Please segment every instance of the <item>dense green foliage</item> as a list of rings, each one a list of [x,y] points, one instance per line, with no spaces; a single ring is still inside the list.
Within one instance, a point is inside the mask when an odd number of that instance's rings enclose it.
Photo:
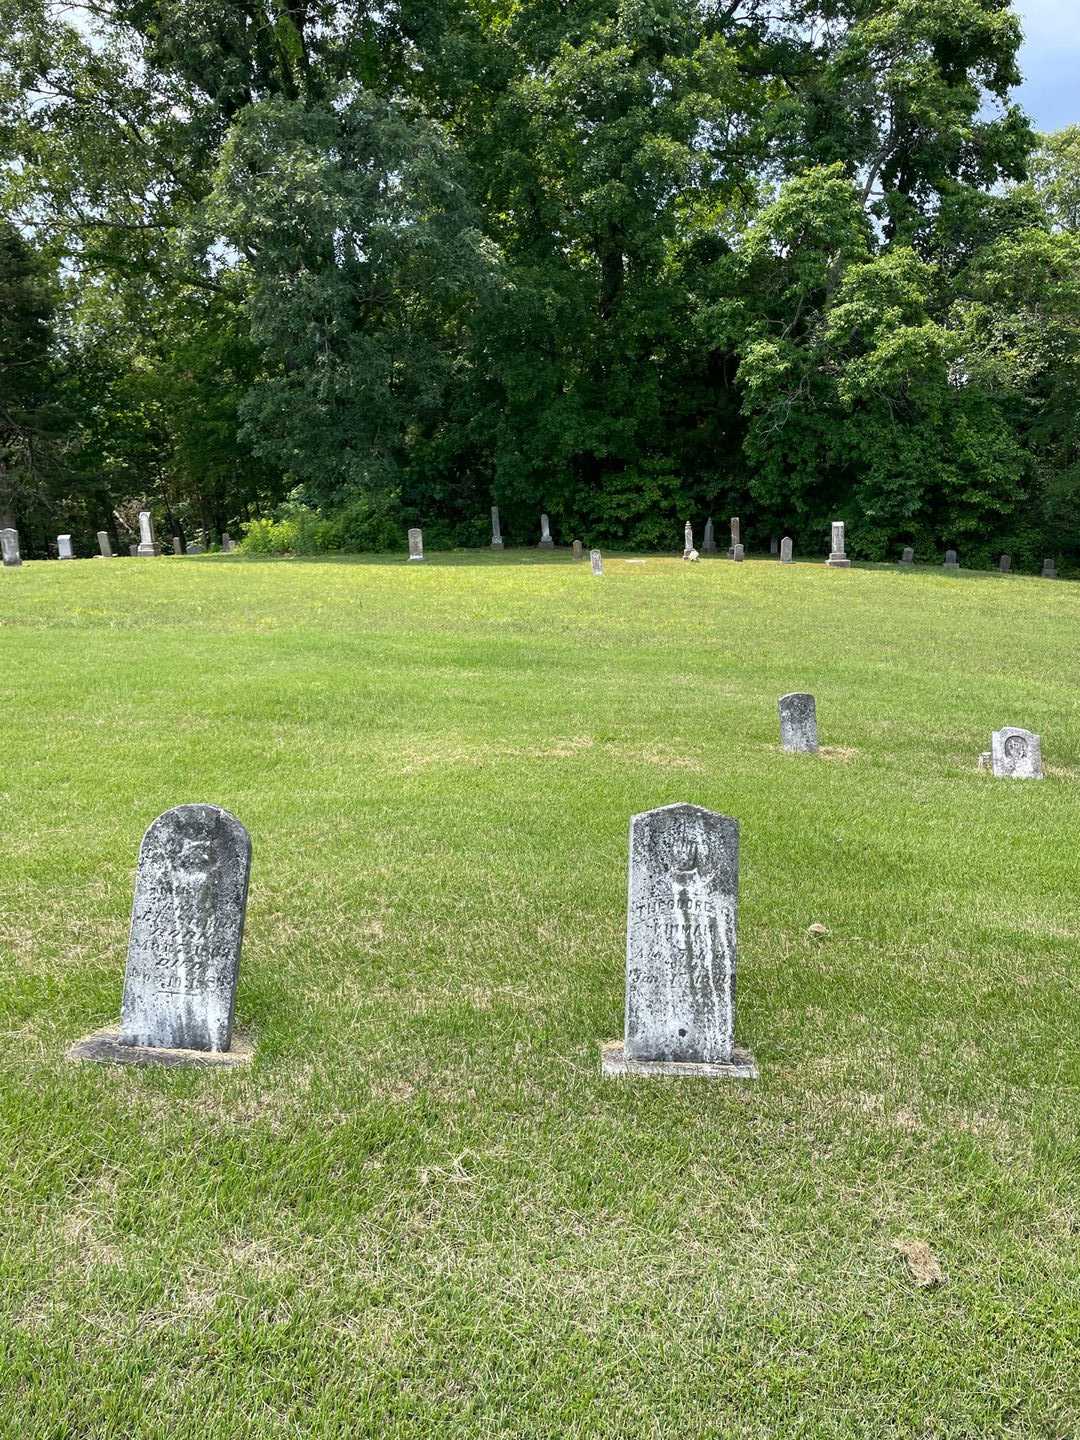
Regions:
[[[740,511],[752,545],[783,529],[815,551],[830,518],[846,518],[853,554],[881,558],[908,540],[926,552],[953,543],[973,562],[1009,548],[1021,564],[1070,550],[1080,514],[1077,360],[1080,338],[1080,131],[1037,140],[1012,101],[1020,27],[1006,0],[526,0],[406,0],[370,7],[333,0],[117,0],[81,6],[53,0],[0,0],[0,136],[9,210],[57,276],[56,361],[67,377],[66,486],[53,491],[52,521],[72,529],[127,522],[143,501],[173,530],[214,534],[290,502],[349,532],[338,512],[359,503],[380,518],[362,542],[398,544],[403,526],[422,522],[431,545],[482,542],[488,506],[497,501],[511,542],[533,542],[539,509],[550,512],[557,535],[644,547],[673,546],[683,518]]]

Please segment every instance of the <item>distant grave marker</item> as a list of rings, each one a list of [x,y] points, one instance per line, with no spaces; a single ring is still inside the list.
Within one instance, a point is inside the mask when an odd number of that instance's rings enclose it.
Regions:
[[[148,511],[139,512],[140,539],[137,548],[137,554],[142,557],[160,556],[161,548],[156,540],[152,517]]]
[[[730,543],[727,552],[727,558],[731,559],[735,559],[735,548],[741,544],[741,523],[739,517],[735,516],[730,518]]]
[[[850,562],[845,552],[845,527],[844,522],[834,521],[831,526],[831,552],[827,561],[827,565],[836,568],[845,568],[850,566]]]
[[[1046,558],[1043,563],[1042,572],[1042,578],[1053,579],[1058,578],[1056,568],[1055,560],[1052,558]]]
[[[734,546],[733,549],[732,560],[736,562],[743,562],[745,555],[744,545],[740,543]]]
[[[991,758],[993,773],[997,778],[1018,778],[1043,779],[1040,736],[1017,727],[1006,727],[991,734]]]
[[[702,553],[709,555],[717,553],[717,547],[715,539],[713,521],[711,516],[707,518],[704,530],[702,549]]]
[[[407,534],[409,554],[408,558],[410,562],[420,562],[424,561],[422,530],[416,526],[408,530]]]
[[[735,820],[691,804],[676,804],[637,815],[631,819],[624,1040],[603,1046],[602,1058],[604,1074],[757,1078],[754,1057],[735,1046],[735,991],[737,936],[739,828]]]
[[[684,540],[683,559],[687,561],[695,550],[694,543],[693,531],[691,523],[687,521],[684,528]]]
[[[790,537],[784,537],[781,543],[780,550],[780,559],[781,563],[789,564],[792,563],[792,541]]]
[[[22,562],[19,537],[17,530],[11,527],[0,529],[0,551],[4,567],[13,568],[21,566]]]
[[[499,511],[498,506],[493,505],[491,508],[491,523],[492,529],[491,548],[501,549],[505,548],[501,532]]]
[[[105,530],[97,532],[97,537],[99,548],[101,558],[114,558],[109,535]]]
[[[601,552],[598,550],[591,550],[590,554],[591,572],[593,576],[603,576],[603,565]]]
[[[781,744],[785,751],[796,753],[816,753],[819,749],[815,698],[812,694],[795,692],[782,696],[778,702]]]
[[[172,537],[171,545],[174,555],[179,556],[183,555],[184,549],[181,537],[177,535]]]
[[[67,535],[59,535],[57,538],[58,558],[61,560],[72,560],[74,556],[71,537],[68,533]]]
[[[914,562],[914,548],[909,546],[903,548],[901,559],[899,563],[904,566],[911,566]]]
[[[583,546],[581,540],[575,539],[572,544],[572,559],[579,560],[583,558]]]
[[[553,548],[553,540],[550,531],[550,526],[548,514],[544,513],[540,516],[541,522],[541,536],[539,544],[540,548]]]
[[[957,554],[955,549],[950,549],[945,552],[944,568],[950,570],[959,570]]]
[[[1006,574],[1011,572],[1011,554],[1002,554],[999,561],[999,568],[1000,572]]]

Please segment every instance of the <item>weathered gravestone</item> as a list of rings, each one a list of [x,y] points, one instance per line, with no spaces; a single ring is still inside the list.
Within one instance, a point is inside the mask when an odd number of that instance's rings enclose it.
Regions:
[[[946,551],[944,563],[944,568],[952,570],[956,570],[959,568],[958,563],[957,553],[953,548]]]
[[[182,540],[180,536],[173,536],[171,542],[173,554],[178,556],[183,555],[184,551]]]
[[[717,553],[717,547],[715,539],[713,522],[712,517],[708,517],[705,526],[702,547],[702,554],[713,554]]]
[[[251,860],[251,842],[244,827],[231,815],[214,805],[183,805],[163,814],[148,828],[140,848],[119,1031],[113,1028],[89,1036],[70,1050],[71,1058],[139,1063],[227,1063],[250,1058],[250,1047],[233,1045],[234,1011]]]
[[[684,540],[683,559],[686,560],[690,558],[691,553],[695,551],[692,524],[687,520],[684,529]]]
[[[196,555],[201,555],[205,553],[204,547],[197,543],[187,546],[187,553],[189,556]]]
[[[911,566],[914,562],[914,548],[909,546],[903,548],[901,559],[899,563],[904,566]]]
[[[727,558],[731,559],[735,558],[735,549],[741,542],[741,526],[739,517],[730,517],[730,544],[727,551]]]
[[[22,563],[18,532],[13,528],[0,529],[0,548],[4,567],[19,567]]]
[[[410,562],[420,562],[424,561],[422,530],[416,527],[408,529],[407,535],[409,552],[408,558]]]
[[[69,535],[59,535],[57,538],[58,558],[61,560],[70,560],[74,558],[71,536]]]
[[[813,695],[806,693],[791,693],[781,697],[778,703],[779,712],[781,744],[785,752],[816,753],[818,749],[818,736],[816,716],[816,703]]]
[[[144,511],[139,514],[140,539],[137,549],[137,554],[142,557],[159,556],[161,552],[161,547],[156,541],[152,518],[149,512]]]
[[[131,543],[128,548],[130,557],[137,557],[139,551],[139,547],[137,543]]]
[[[504,544],[501,532],[499,510],[497,506],[491,506],[491,520],[492,530],[491,547],[500,549],[504,548]]]
[[[1011,573],[1011,554],[1002,554],[999,561],[999,569],[1001,573]]]
[[[743,562],[745,554],[744,547],[741,543],[733,546],[732,560],[736,562]]]
[[[100,558],[114,558],[108,531],[101,531],[97,533],[97,539],[99,544]]]
[[[779,552],[779,543],[776,537],[770,537],[770,547],[769,552],[771,556],[777,556]]]
[[[1051,558],[1046,558],[1043,563],[1042,574],[1042,578],[1057,579],[1055,559]]]
[[[844,568],[850,566],[850,561],[845,552],[845,523],[833,521],[831,525],[831,552],[826,564],[835,568]]]
[[[553,548],[553,541],[550,531],[549,516],[545,513],[541,515],[541,538],[539,544],[540,548]]]
[[[601,552],[597,550],[590,551],[591,572],[593,576],[603,576],[603,565]]]
[[[1038,735],[1016,727],[1006,727],[991,734],[991,757],[993,773],[998,778],[1021,778],[1042,779],[1041,740]]]
[[[781,563],[792,563],[792,541],[790,537],[784,537],[781,543],[780,550],[780,559]]]
[[[581,540],[575,539],[572,544],[572,559],[579,560],[583,558],[583,546]]]
[[[221,549],[222,553],[231,553],[234,548],[234,543],[228,532],[223,532],[221,538]]]
[[[602,1047],[603,1073],[755,1078],[758,1072],[752,1055],[735,1047],[735,1020],[739,826],[735,820],[694,805],[679,803],[634,816],[631,820],[627,930],[625,1038]]]

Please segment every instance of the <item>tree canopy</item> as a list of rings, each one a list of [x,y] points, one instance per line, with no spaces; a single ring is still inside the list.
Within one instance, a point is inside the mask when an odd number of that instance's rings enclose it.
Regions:
[[[955,544],[970,561],[1009,548],[1020,562],[1078,555],[1077,341],[1080,318],[1080,130],[1038,138],[1013,100],[1021,29],[1007,0],[403,0],[378,6],[322,0],[0,0],[0,138],[8,224],[0,280],[17,294],[6,323],[33,331],[34,362],[3,346],[5,507],[45,543],[47,528],[120,530],[145,503],[180,533],[214,533],[272,513],[324,518],[323,542],[380,545],[420,522],[431,544],[482,542],[488,505],[498,503],[511,541],[530,541],[541,508],[560,532],[607,544],[674,547],[682,518],[739,511],[753,545],[782,530],[816,546],[831,518],[846,519],[852,554],[875,558]],[[48,434],[48,464],[27,462],[29,434]]]

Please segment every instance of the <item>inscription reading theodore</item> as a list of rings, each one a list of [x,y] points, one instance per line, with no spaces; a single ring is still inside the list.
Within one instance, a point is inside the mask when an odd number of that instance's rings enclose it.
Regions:
[[[191,804],[165,813],[147,830],[140,852],[122,1010],[122,1041],[128,1044],[214,1051],[228,1050],[230,1044],[250,866],[250,841],[242,825],[228,813],[213,806]]]
[[[638,1060],[727,1063],[734,1048],[738,851],[738,827],[736,821],[692,805],[673,805],[633,817],[631,824],[627,954],[626,1055]]]

